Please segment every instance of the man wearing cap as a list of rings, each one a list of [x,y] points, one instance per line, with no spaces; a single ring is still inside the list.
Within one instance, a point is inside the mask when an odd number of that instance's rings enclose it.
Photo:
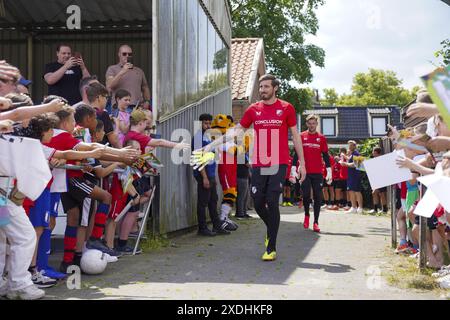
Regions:
[[[123,45],[119,48],[118,53],[119,63],[108,68],[106,74],[106,84],[108,89],[112,94],[112,100],[114,102],[115,92],[120,89],[124,89],[131,93],[131,102],[132,106],[137,106],[142,102],[144,102],[143,107],[145,109],[150,109],[150,104],[151,94],[145,74],[142,69],[135,66],[132,62],[133,53],[131,47],[127,45]]]
[[[17,85],[17,92],[23,94],[29,95],[29,93],[28,86],[33,82],[31,81],[26,79],[22,76],[19,81]]]

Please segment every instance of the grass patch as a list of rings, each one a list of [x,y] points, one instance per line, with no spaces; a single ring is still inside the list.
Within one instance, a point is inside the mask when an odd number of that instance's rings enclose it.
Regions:
[[[421,272],[419,268],[417,260],[404,256],[398,256],[389,251],[388,255],[391,257],[390,262],[388,267],[386,267],[382,274],[386,279],[389,285],[403,289],[413,289],[425,291],[432,291],[438,294],[445,293],[445,290],[440,289],[439,285],[436,281],[436,279],[431,276],[435,271],[432,269],[426,268]]]
[[[157,235],[147,234],[147,239],[145,239],[141,240],[140,245],[144,253],[147,253],[151,251],[156,251],[170,246],[170,240],[164,235]]]

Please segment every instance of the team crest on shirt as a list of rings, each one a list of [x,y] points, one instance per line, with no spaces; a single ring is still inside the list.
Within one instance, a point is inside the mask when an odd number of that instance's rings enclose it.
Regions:
[[[281,117],[283,115],[283,111],[281,110],[277,110],[276,115],[277,113],[277,116]]]
[[[257,117],[258,116],[261,116],[262,112],[256,112]]]
[[[321,139],[319,138],[317,138],[317,142],[319,142],[320,144]]]

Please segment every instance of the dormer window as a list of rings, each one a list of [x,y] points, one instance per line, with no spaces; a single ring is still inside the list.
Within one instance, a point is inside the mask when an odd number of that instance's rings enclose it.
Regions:
[[[369,115],[370,133],[371,137],[381,137],[386,135],[388,129],[387,125],[389,124],[390,120],[390,110],[386,108],[382,108],[384,109],[368,109]]]

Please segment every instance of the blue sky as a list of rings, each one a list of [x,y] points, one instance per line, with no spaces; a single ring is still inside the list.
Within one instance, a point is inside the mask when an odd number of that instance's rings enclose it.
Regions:
[[[421,85],[419,77],[435,69],[430,61],[437,63],[433,53],[441,48],[440,42],[445,39],[450,38],[450,6],[439,0],[326,0],[326,4],[317,10],[320,27],[316,37],[308,36],[306,40],[323,48],[326,52],[325,68],[312,67],[314,81],[306,86],[317,89],[334,88],[341,94],[350,92],[353,76],[358,72],[366,72],[370,68],[393,70],[403,82],[403,87],[410,88],[416,85]]]

